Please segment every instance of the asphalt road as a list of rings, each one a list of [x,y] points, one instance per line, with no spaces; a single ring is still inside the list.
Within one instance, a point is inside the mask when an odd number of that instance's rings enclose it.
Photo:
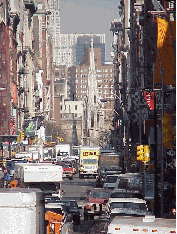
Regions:
[[[62,184],[62,190],[64,190],[64,194],[62,199],[73,199],[77,201],[78,205],[80,208],[81,217],[81,221],[80,225],[74,225],[74,230],[73,234],[82,234],[80,233],[87,234],[95,234],[100,233],[100,231],[106,228],[106,217],[95,217],[95,220],[84,220],[83,215],[83,210],[84,204],[87,204],[88,200],[88,195],[90,190],[95,187],[95,179],[90,177],[91,178],[87,178],[79,179],[79,178],[78,174],[75,174],[73,180],[65,179],[64,180]]]

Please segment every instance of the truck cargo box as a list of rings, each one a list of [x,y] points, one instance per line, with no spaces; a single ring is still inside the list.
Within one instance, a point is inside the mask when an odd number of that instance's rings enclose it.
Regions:
[[[15,178],[18,179],[19,179],[24,182],[60,182],[62,181],[62,177],[63,171],[61,166],[59,166],[52,164],[33,163],[32,164],[28,163],[29,164],[24,163],[26,164],[19,164],[15,165]]]
[[[44,224],[45,216],[45,205],[44,201],[43,192],[39,189],[16,188],[6,189],[2,188],[4,189],[0,189],[0,215],[1,219],[0,226],[0,234],[11,234],[9,233],[17,234],[40,234],[45,233],[45,222]]]

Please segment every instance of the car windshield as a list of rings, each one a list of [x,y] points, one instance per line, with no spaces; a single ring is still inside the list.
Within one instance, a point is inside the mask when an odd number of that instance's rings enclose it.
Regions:
[[[59,197],[45,197],[45,202],[56,202],[60,201]]]
[[[104,192],[97,191],[99,192],[93,191],[95,192],[91,192],[90,195],[91,198],[102,198],[109,199],[110,195],[108,192],[106,192],[102,191]]]
[[[83,161],[83,164],[96,164],[97,163],[97,159],[83,159],[82,163]]]
[[[78,207],[76,202],[70,201],[65,201],[66,206],[69,206],[71,210],[72,209],[77,209]]]
[[[106,183],[116,183],[117,179],[117,177],[115,176],[108,176],[106,179]]]
[[[146,211],[146,205],[144,203],[140,203],[126,202],[112,202],[110,205],[110,209],[117,208],[119,208],[132,209],[132,210],[137,209],[141,210]]]
[[[66,168],[70,168],[73,167],[69,164],[64,164],[63,167]]]
[[[59,151],[58,156],[68,156],[68,153],[66,152],[60,152]]]

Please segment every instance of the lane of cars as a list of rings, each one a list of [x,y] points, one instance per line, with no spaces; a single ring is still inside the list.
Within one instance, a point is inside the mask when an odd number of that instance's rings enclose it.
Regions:
[[[146,215],[153,215],[148,209],[146,201],[143,196],[141,188],[142,188],[142,182],[141,177],[139,173],[123,173],[121,168],[116,166],[105,166],[98,169],[98,175],[96,179],[96,187],[89,193],[88,200],[88,204],[84,208],[84,219],[87,220],[89,219],[92,220],[98,216],[106,219],[107,227],[108,227],[115,217],[119,216],[131,216],[142,217]],[[108,233],[105,229],[102,233]]]

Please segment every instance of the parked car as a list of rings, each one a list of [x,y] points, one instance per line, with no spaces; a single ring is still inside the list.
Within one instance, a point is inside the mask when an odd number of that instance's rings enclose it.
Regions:
[[[140,173],[127,173],[123,174],[120,174],[117,179],[115,188],[121,189],[125,189],[134,190],[142,191],[142,174]]]
[[[112,189],[112,191],[115,187],[118,176],[119,175],[113,174],[115,175],[106,175],[105,179],[104,182],[105,180],[103,187],[103,188],[108,189]]]
[[[98,171],[98,176],[96,178],[96,186],[99,187],[103,187],[103,186],[105,182],[106,176],[108,175],[121,174],[122,172],[122,168],[121,168],[118,166],[103,166],[99,168]]]
[[[84,208],[84,220],[88,220],[89,219],[93,220],[94,218],[94,216],[99,216],[105,213],[105,209],[106,203],[108,200],[110,196],[110,191],[108,190],[107,192],[105,189],[99,188],[95,188],[91,191],[90,191],[88,199],[88,203]]]
[[[109,217],[111,218],[117,216],[125,216],[127,215],[132,216],[130,215],[142,216],[149,213],[147,208],[146,201],[142,199],[134,198],[109,198],[109,200],[106,207],[106,211]]]

